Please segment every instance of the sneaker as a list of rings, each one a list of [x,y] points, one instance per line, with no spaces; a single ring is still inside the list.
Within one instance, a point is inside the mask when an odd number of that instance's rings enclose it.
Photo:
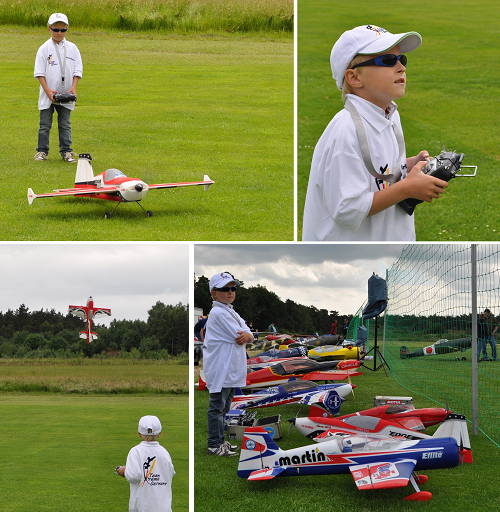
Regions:
[[[47,153],[40,151],[39,153],[38,151],[34,158],[35,161],[43,161],[47,160],[48,155],[47,154]]]
[[[225,444],[223,444],[218,447],[208,447],[207,450],[207,455],[214,455],[226,457],[231,457],[237,455],[237,453],[229,450]]]
[[[233,445],[228,441],[226,441],[222,444],[230,451],[234,451],[238,449],[239,448],[238,445]]]
[[[67,153],[63,153],[62,156],[63,160],[67,162],[74,163],[78,161],[75,159],[74,159],[72,152],[65,152]]]

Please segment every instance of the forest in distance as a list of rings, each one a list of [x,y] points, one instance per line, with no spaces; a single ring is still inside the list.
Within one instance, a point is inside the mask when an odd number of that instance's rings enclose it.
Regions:
[[[148,312],[148,321],[136,320],[112,320],[108,326],[94,324],[93,329],[98,335],[98,339],[88,344],[86,340],[79,337],[79,331],[85,330],[85,324],[83,320],[69,314],[65,315],[53,310],[30,311],[26,304],[21,304],[18,309],[0,312],[0,358],[61,358],[107,356],[117,356],[127,358],[167,359],[172,356],[178,356],[188,353],[189,333],[188,306],[180,303],[176,305],[166,305],[158,300]]]
[[[337,319],[337,334],[341,329],[345,319],[351,321],[353,314],[340,315],[338,311],[333,310],[319,309],[312,305],[308,306],[301,305],[290,299],[282,301],[277,294],[263,286],[259,285],[246,288],[243,281],[236,276],[234,276],[241,284],[236,293],[236,298],[233,304],[235,309],[247,324],[252,323],[254,329],[266,332],[270,324],[274,323],[278,332],[282,334],[329,334],[333,321]],[[209,283],[210,279],[205,276],[194,277],[194,306],[203,309],[204,315],[208,314],[212,306],[212,299],[209,292]]]

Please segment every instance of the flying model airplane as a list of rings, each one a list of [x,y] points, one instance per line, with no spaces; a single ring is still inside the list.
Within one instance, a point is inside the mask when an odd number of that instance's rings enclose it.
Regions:
[[[431,345],[411,352],[406,346],[402,346],[400,350],[400,358],[404,359],[432,355],[436,355],[452,353],[454,354],[456,360],[460,360],[455,353],[459,351],[463,354],[467,349],[471,348],[472,344],[472,338],[464,338],[462,339],[452,340],[442,339]],[[466,357],[462,355],[462,360],[465,361]]]
[[[92,331],[92,324],[94,319],[105,316],[111,316],[111,309],[101,308],[95,308],[94,305],[93,299],[90,295],[86,306],[69,306],[68,312],[76,316],[84,319],[86,323],[86,331],[80,331],[80,338],[87,339],[87,344],[98,338],[98,334]]]
[[[247,374],[246,385],[242,388],[265,388],[274,385],[280,384],[289,380],[297,379],[323,381],[345,380],[358,375],[362,375],[362,372],[352,370],[358,368],[361,362],[353,360],[324,362],[320,363],[309,359],[294,358],[273,365],[266,368],[253,371]],[[198,390],[206,389],[206,383],[203,371],[200,372]]]
[[[109,169],[94,177],[90,154],[85,153],[79,155],[74,188],[64,189],[58,189],[51,193],[35,194],[31,188],[28,189],[28,199],[30,206],[36,198],[67,196],[74,196],[94,198],[118,202],[111,212],[106,212],[104,217],[109,219],[111,215],[121,202],[135,202],[145,211],[147,216],[151,218],[152,214],[151,210],[146,211],[139,202],[144,199],[149,189],[156,189],[203,185],[205,191],[214,183],[206,174],[203,181],[195,182],[173,183],[153,184],[149,185],[137,178],[130,178],[117,169]]]
[[[325,408],[332,414],[336,414],[339,410],[340,406],[344,399],[352,390],[356,386],[349,384],[327,384],[319,385],[315,382],[304,380],[293,380],[255,393],[244,395],[241,389],[237,388],[230,407],[232,409],[250,409],[283,405],[291,403],[295,403],[307,397],[310,403],[322,403]]]
[[[351,473],[359,490],[380,489],[403,487],[411,482],[416,492],[408,496],[404,500],[427,501],[433,496],[430,492],[420,491],[418,484],[424,484],[428,479],[427,475],[415,475],[414,470],[449,468],[459,465],[461,454],[461,447],[468,436],[465,416],[451,415],[440,427],[431,439],[410,440],[366,433],[350,435],[340,432],[325,443],[306,446],[288,450],[281,450],[268,433],[261,427],[251,427],[246,429],[244,433],[237,474],[241,477],[252,481],[267,480],[280,476],[293,476],[339,474],[347,474]]]

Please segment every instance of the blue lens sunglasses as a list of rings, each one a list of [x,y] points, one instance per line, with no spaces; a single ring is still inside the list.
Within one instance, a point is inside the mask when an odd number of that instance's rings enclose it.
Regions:
[[[354,69],[358,67],[367,66],[373,66],[373,65],[389,67],[394,67],[399,60],[402,65],[406,67],[407,63],[407,58],[405,55],[383,54],[385,55],[378,56],[374,58],[361,63],[355,65],[350,69]]]

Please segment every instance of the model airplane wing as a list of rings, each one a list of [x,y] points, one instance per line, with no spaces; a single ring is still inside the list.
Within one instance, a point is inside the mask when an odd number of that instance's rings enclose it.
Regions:
[[[344,380],[356,376],[363,375],[363,373],[358,371],[352,370],[331,370],[329,371],[316,371],[306,374],[302,378],[306,380],[316,381],[339,380]]]
[[[286,467],[280,466],[282,467],[276,467],[270,468],[254,471],[249,475],[248,480],[251,481],[266,480],[273,479],[281,473],[286,470]]]
[[[94,310],[94,318],[96,318],[106,316],[111,316],[111,309],[101,308],[99,308]]]
[[[175,188],[177,187],[192,186],[203,185],[206,192],[210,186],[214,183],[208,176],[209,175],[204,175],[204,181],[194,182],[168,183],[160,184],[156,184],[148,185],[149,189]]]
[[[71,196],[86,195],[106,193],[107,194],[117,194],[118,192],[116,185],[112,187],[106,187],[93,189],[87,188],[81,188],[65,189],[57,190],[51,193],[35,194],[31,188],[28,189],[28,199],[30,206],[33,202],[35,198],[40,198],[63,196]]]
[[[78,317],[82,318],[86,318],[86,311],[80,306],[71,306],[71,304],[68,308],[68,313],[70,313]]]
[[[349,468],[352,475],[359,490],[364,490],[403,487],[407,485],[416,464],[416,460],[410,459],[395,459],[397,460],[374,463],[363,465],[353,465]]]

